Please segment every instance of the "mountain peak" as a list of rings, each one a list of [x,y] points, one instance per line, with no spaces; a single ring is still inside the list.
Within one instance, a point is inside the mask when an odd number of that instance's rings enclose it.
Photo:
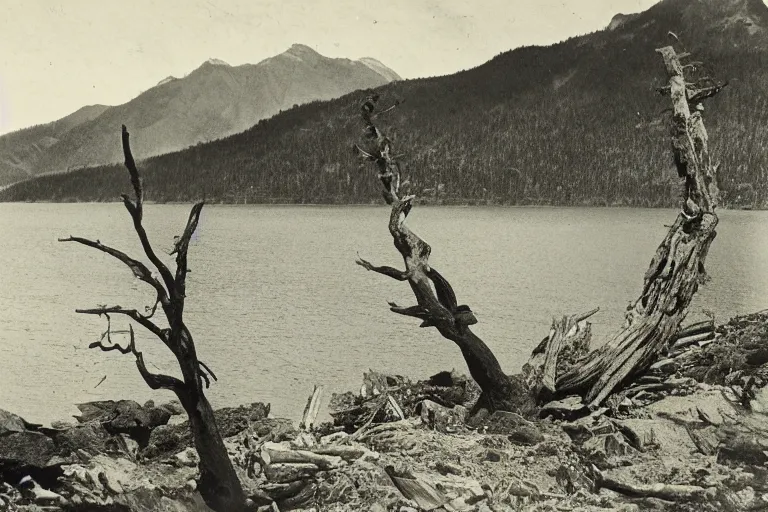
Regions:
[[[225,66],[230,67],[230,65],[226,62],[220,59],[214,58],[210,58],[204,63],[207,64],[218,66]]]
[[[284,54],[303,60],[311,60],[316,59],[322,57],[322,55],[312,48],[306,45],[297,43],[292,45]]]
[[[157,83],[157,86],[163,85],[170,82],[177,80],[178,80],[176,77],[172,76],[168,76]]]
[[[629,14],[617,13],[611,20],[608,26],[607,25],[607,30],[611,31],[616,29],[623,25],[628,21],[638,16],[640,14]]]

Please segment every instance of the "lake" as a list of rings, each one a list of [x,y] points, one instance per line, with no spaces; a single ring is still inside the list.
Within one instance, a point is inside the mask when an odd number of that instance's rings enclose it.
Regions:
[[[362,373],[370,368],[420,378],[445,369],[467,370],[456,346],[432,329],[418,329],[418,320],[389,313],[387,300],[410,306],[415,302],[407,285],[364,270],[354,263],[357,253],[374,263],[403,267],[387,229],[387,207],[213,206],[206,206],[191,247],[185,318],[195,339],[199,355],[219,376],[208,393],[215,407],[260,401],[271,402],[274,414],[298,419],[314,384],[324,384],[328,392],[359,389]],[[425,207],[415,206],[408,224],[433,246],[431,262],[452,283],[460,303],[470,304],[480,321],[474,330],[488,343],[508,373],[517,372],[533,348],[548,332],[552,317],[601,308],[592,325],[598,341],[620,327],[627,304],[640,293],[644,272],[677,212],[651,209]],[[107,255],[74,243],[58,243],[56,238],[74,235],[97,239],[139,257],[141,250],[122,204],[0,204],[0,351],[0,407],[42,424],[77,413],[74,403],[103,399],[170,400],[172,393],[147,389],[131,357],[87,349],[106,327],[106,320],[74,313],[74,309],[104,304],[138,308],[153,304],[153,289],[133,278],[129,270]],[[688,319],[694,320],[711,310],[719,321],[768,307],[768,211],[722,211],[718,234],[706,262],[711,281],[699,291]],[[183,205],[147,205],[144,222],[158,252],[169,252],[173,236],[181,233],[190,208]],[[175,360],[161,343],[137,327],[137,340],[150,368],[177,375]],[[124,319],[115,317],[113,329],[128,329]]]

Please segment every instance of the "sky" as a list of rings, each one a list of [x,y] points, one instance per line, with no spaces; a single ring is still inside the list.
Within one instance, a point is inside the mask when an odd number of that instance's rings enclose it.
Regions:
[[[306,44],[325,56],[350,58],[375,57],[405,78],[445,75],[476,66],[500,53],[520,46],[549,44],[604,28],[616,13],[640,12],[655,4],[655,0],[227,0],[2,0],[3,14],[0,20],[0,134],[58,119],[88,104],[123,104],[169,75],[183,77],[209,58],[219,58],[233,65],[255,63],[284,51],[295,43]]]

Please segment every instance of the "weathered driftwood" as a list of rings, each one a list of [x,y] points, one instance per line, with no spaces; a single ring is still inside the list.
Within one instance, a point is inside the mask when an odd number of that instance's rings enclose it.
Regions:
[[[588,353],[591,339],[591,326],[586,320],[599,311],[599,307],[588,312],[578,315],[565,316],[560,319],[553,319],[552,325],[549,335],[534,349],[528,362],[523,368],[523,373],[526,383],[532,394],[541,401],[548,399],[556,390],[555,382],[557,374],[562,372],[564,367],[568,367]]]
[[[261,457],[265,464],[281,464],[285,463],[298,464],[313,464],[321,469],[326,470],[338,467],[342,464],[343,459],[340,456],[320,454],[313,451],[305,450],[296,450],[286,449],[272,443],[269,443],[261,448]]]
[[[366,99],[362,107],[362,114],[365,125],[365,136],[375,142],[375,148],[368,150],[358,148],[362,155],[376,164],[379,170],[378,177],[384,187],[383,195],[387,203],[391,205],[389,228],[395,246],[404,260],[405,270],[384,266],[376,266],[361,258],[357,260],[358,264],[367,269],[409,284],[418,304],[406,308],[390,302],[390,310],[396,313],[421,319],[421,327],[435,327],[441,335],[457,344],[463,355],[471,375],[483,392],[475,409],[519,411],[532,409],[533,403],[522,380],[505,374],[495,356],[484,342],[468,328],[478,321],[468,306],[458,304],[454,291],[449,282],[428,262],[432,247],[407,227],[405,220],[411,210],[414,196],[401,196],[400,168],[393,154],[393,142],[377,128],[373,122],[378,95],[372,95]]]
[[[323,386],[315,386],[313,392],[309,398],[302,417],[300,428],[304,430],[310,431],[313,427],[316,421],[320,408]]]
[[[209,507],[220,512],[249,510],[245,494],[231,462],[216,423],[212,408],[203,391],[216,377],[206,365],[198,359],[192,335],[185,324],[183,317],[186,294],[186,278],[189,271],[187,257],[190,240],[197,227],[204,202],[199,202],[193,206],[183,233],[175,242],[176,269],[175,274],[162,262],[153,249],[142,223],[144,196],[143,184],[131,152],[127,128],[122,126],[122,141],[125,163],[135,195],[134,201],[126,194],[122,195],[123,202],[132,219],[134,228],[146,256],[158,272],[159,278],[143,263],[118,250],[96,241],[78,237],[59,239],[64,242],[76,242],[96,249],[117,259],[130,268],[135,276],[152,287],[156,294],[155,305],[142,314],[137,310],[116,306],[77,310],[78,313],[105,316],[108,322],[107,329],[99,341],[90,344],[90,348],[98,348],[104,351],[117,351],[134,356],[138,370],[148,386],[153,389],[166,389],[175,393],[188,415],[195,446],[200,459],[200,475],[198,489]],[[111,317],[120,315],[131,319],[161,340],[173,353],[180,367],[182,379],[148,371],[142,353],[136,349],[133,327],[129,327],[130,342],[124,347],[112,341]],[[164,314],[168,327],[161,327],[152,320],[159,306]]]
[[[703,124],[700,101],[715,94],[720,88],[710,88],[705,93],[690,94],[679,57],[670,45],[657,50],[662,56],[669,79],[669,90],[673,106],[674,137],[672,143],[675,160],[679,175],[684,181],[682,210],[654,255],[646,275],[641,295],[628,312],[625,327],[604,345],[592,353],[581,363],[558,377],[556,384],[557,392],[564,395],[576,392],[583,394],[590,407],[597,407],[620,385],[629,377],[649,367],[667,347],[676,332],[698,287],[706,278],[704,264],[718,221],[715,211],[718,194],[715,176],[717,166],[713,164],[709,153],[707,132]]]
[[[598,489],[603,488],[607,489],[632,497],[651,497],[669,501],[702,501],[713,495],[714,489],[710,489],[694,485],[656,484],[632,484],[623,482],[605,475],[593,467],[593,472],[595,476],[595,484]]]

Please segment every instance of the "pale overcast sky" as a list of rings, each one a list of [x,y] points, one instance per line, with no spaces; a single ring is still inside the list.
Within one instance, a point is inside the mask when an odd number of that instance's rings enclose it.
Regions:
[[[605,27],[615,13],[639,12],[655,4],[655,0],[383,0],[68,0],[0,0],[0,133],[55,120],[89,104],[122,104],[169,75],[184,76],[211,56],[235,65],[253,63],[286,50],[293,43],[306,44],[325,56],[354,58],[375,57],[405,78],[448,74],[481,64],[501,52],[527,44],[548,44]]]

